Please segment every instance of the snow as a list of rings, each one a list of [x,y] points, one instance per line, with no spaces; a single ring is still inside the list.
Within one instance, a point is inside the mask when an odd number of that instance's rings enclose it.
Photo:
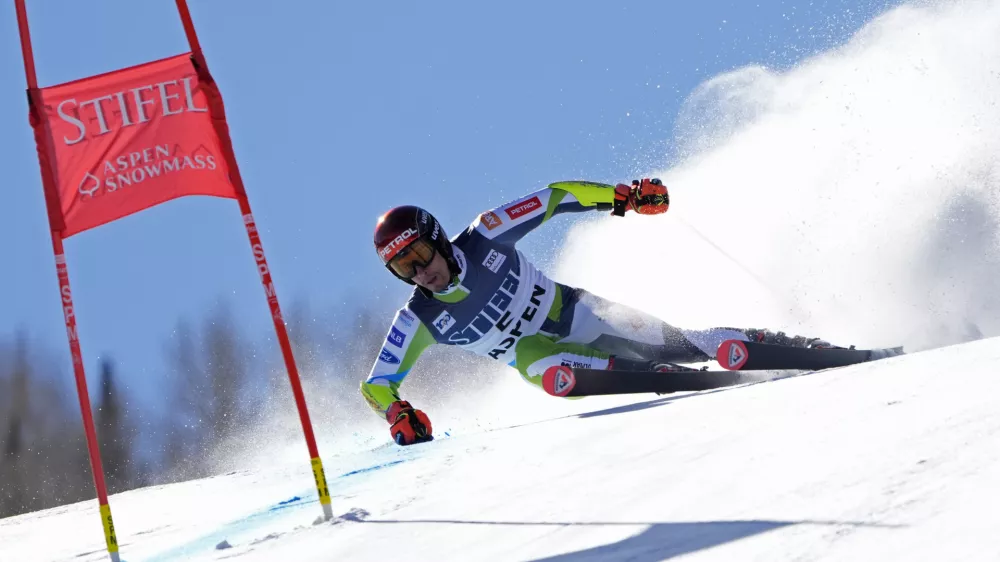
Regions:
[[[716,76],[695,88],[684,104],[671,138],[672,158],[653,169],[629,170],[626,177],[660,177],[671,193],[670,211],[653,217],[573,219],[553,278],[644,310],[680,327],[737,326],[775,328],[863,346],[905,345],[912,350],[1000,334],[1000,293],[995,290],[1000,263],[1000,51],[1000,1],[932,0],[905,3],[872,20],[845,44],[785,69],[747,66]],[[615,255],[614,268],[594,257]]]
[[[993,367],[1000,359],[1000,338],[992,338],[851,367],[700,393],[595,397],[567,402],[550,397],[553,413],[515,426],[448,436],[432,443],[403,448],[392,445],[325,460],[336,519],[322,522],[306,459],[283,459],[278,465],[111,496],[123,560],[381,560],[397,554],[412,560],[661,560],[682,557],[686,560],[998,560],[1000,553],[990,515],[1000,494],[1000,386]],[[95,500],[0,521],[4,560],[106,560]]]

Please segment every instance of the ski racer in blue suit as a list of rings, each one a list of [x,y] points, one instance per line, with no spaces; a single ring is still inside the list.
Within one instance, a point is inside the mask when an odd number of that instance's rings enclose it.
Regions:
[[[713,360],[718,346],[728,338],[799,346],[826,345],[822,340],[753,329],[715,328],[704,330],[679,329],[649,315],[599,297],[584,290],[553,281],[528,261],[515,245],[522,238],[557,214],[602,211],[623,217],[628,210],[643,215],[664,213],[669,207],[668,189],[657,179],[643,179],[627,184],[610,185],[583,181],[559,182],[482,214],[451,241],[438,221],[426,210],[412,206],[393,207],[379,219],[374,236],[375,250],[391,273],[415,287],[408,301],[396,312],[382,348],[360,390],[370,406],[390,423],[390,435],[400,446],[432,440],[432,425],[426,414],[401,398],[399,388],[422,352],[432,344],[455,345],[479,355],[485,355],[514,367],[527,382],[540,387],[543,372],[553,366],[616,370],[670,370],[677,363]]]

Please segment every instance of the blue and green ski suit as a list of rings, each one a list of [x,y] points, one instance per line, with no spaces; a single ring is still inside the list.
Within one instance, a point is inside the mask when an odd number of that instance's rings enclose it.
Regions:
[[[360,390],[372,408],[384,416],[391,402],[400,400],[399,388],[423,351],[433,344],[456,345],[477,354],[490,356],[515,368],[525,380],[541,388],[542,373],[550,366],[565,365],[580,368],[607,369],[612,355],[616,367],[620,364],[637,365],[636,360],[649,367],[658,362],[697,362],[713,358],[720,343],[727,339],[748,339],[742,330],[724,328],[689,330],[675,328],[654,317],[576,288],[555,282],[533,266],[516,247],[518,240],[557,214],[611,209],[615,187],[591,182],[559,182],[478,216],[470,226],[452,239],[454,257],[461,270],[447,289],[429,298],[416,288],[406,304],[396,312],[381,350]]]

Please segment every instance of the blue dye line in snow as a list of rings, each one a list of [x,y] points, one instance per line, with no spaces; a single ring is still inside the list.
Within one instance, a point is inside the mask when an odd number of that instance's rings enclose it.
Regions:
[[[291,507],[300,507],[312,502],[296,502],[285,505],[280,504],[267,509],[230,522],[217,528],[210,533],[147,559],[154,562],[162,562],[188,559],[196,553],[202,553],[206,551],[215,550],[217,545],[226,540],[231,540],[233,535],[244,533],[257,528],[263,523],[280,516],[279,512]],[[127,552],[122,552],[123,562],[128,560]]]
[[[344,474],[338,477],[339,478],[350,476],[357,474],[374,471],[404,462],[405,462],[405,459],[388,462],[378,465],[373,466],[352,471]]]
[[[218,544],[236,534],[248,532],[260,526],[260,524],[277,517],[278,512],[282,512],[292,508],[299,508],[318,503],[318,496],[313,492],[307,500],[297,495],[263,510],[225,524],[208,534],[181,545],[148,559],[153,562],[166,562],[172,560],[181,560],[191,557],[194,553],[209,550],[214,550]],[[335,480],[363,473],[375,471],[405,462],[406,458],[379,464],[351,471],[340,475]],[[124,551],[122,557],[124,562],[129,559]]]
[[[295,496],[287,500],[278,503],[279,504],[268,509],[268,512],[272,512],[288,508],[289,507],[293,507],[295,503],[300,501],[302,498],[299,496]]]

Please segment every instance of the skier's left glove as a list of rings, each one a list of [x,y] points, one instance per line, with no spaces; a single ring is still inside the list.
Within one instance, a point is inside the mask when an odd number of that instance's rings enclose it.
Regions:
[[[413,408],[406,400],[400,400],[392,403],[387,410],[386,419],[391,424],[390,433],[397,445],[409,445],[433,440],[431,422],[424,412]]]
[[[618,216],[624,216],[628,209],[644,215],[659,214],[666,212],[669,207],[669,197],[667,189],[658,178],[644,178],[640,181],[633,180],[632,185],[618,184],[615,189],[615,197],[613,205],[612,214]]]

